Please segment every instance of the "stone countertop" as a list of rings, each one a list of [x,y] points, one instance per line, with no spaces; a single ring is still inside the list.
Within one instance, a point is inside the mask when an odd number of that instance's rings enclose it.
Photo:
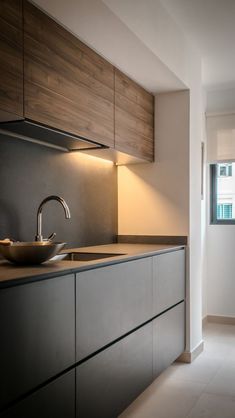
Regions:
[[[37,266],[21,266],[12,264],[7,261],[0,261],[0,287],[3,288],[45,279],[52,277],[64,275],[116,264],[123,262],[151,256],[159,254],[178,250],[184,248],[184,245],[130,244],[124,243],[122,244],[111,244],[87,247],[83,247],[64,250],[64,252],[68,252],[107,253],[113,253],[114,257],[102,258],[97,260],[87,261],[73,261],[67,260],[53,261],[49,261]]]

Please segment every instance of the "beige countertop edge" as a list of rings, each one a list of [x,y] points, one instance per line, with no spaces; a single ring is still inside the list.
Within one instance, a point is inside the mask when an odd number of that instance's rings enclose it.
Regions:
[[[73,248],[65,250],[65,252],[82,252],[105,253],[115,253],[114,257],[105,258],[97,260],[87,261],[70,261],[63,260],[55,262],[48,261],[39,266],[20,266],[14,265],[6,261],[0,261],[0,288],[4,288],[28,283],[60,276],[78,273],[82,271],[95,269],[137,259],[149,257],[160,254],[179,250],[186,247],[183,245],[137,244],[110,244],[97,246]],[[125,253],[125,255],[116,256],[117,253]]]

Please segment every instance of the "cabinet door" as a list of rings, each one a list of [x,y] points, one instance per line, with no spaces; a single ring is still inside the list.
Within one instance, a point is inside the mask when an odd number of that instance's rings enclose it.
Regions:
[[[122,73],[119,70],[115,69],[115,148],[118,150],[149,161],[154,161],[154,97],[137,84]]]
[[[0,72],[0,122],[23,118],[23,45],[22,12],[22,0],[1,0],[0,3]]]
[[[185,250],[180,250],[155,256],[153,260],[153,316],[160,313],[169,308],[175,304],[185,299]]]
[[[153,321],[153,373],[155,378],[175,360],[180,356],[184,350],[185,346],[185,312],[184,301],[178,305],[161,315]]]
[[[1,415],[2,418],[75,418],[75,370],[73,370],[40,389],[11,408]]]
[[[4,289],[0,290],[0,333],[1,337],[0,352],[0,407],[5,405],[70,366],[75,363],[75,327],[74,276],[70,275]]]
[[[77,396],[77,418],[92,418],[96,417],[109,418],[115,418],[152,382],[152,325],[149,324],[139,329],[77,367],[76,375],[77,379],[77,384],[76,388]]]
[[[117,264],[118,265],[78,273],[76,277],[76,296],[77,300],[76,313],[76,324],[77,330],[76,334],[77,360],[81,359],[92,353],[123,335],[151,318],[152,306],[152,262],[151,258],[147,258],[140,260]]]
[[[41,123],[100,143],[109,146],[114,146],[114,67],[48,16],[27,1],[24,1],[24,9],[25,23],[24,27],[25,79],[25,117]]]

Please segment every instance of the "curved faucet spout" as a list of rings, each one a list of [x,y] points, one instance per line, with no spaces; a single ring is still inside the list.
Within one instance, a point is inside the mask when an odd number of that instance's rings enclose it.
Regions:
[[[40,203],[37,213],[37,231],[35,239],[35,241],[43,241],[42,230],[42,210],[46,202],[53,200],[57,201],[63,206],[65,214],[65,218],[68,219],[72,218],[71,217],[70,211],[68,206],[64,199],[62,197],[54,195],[52,195],[47,197]],[[52,234],[51,237],[54,237],[55,235],[56,234]]]

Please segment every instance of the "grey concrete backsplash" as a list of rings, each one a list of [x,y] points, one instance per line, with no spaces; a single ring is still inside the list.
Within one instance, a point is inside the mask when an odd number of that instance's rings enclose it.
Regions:
[[[53,232],[57,233],[56,240],[63,240],[67,242],[69,247],[76,246],[102,244],[114,242],[117,231],[117,168],[111,163],[79,153],[66,153],[42,146],[17,139],[0,135],[0,239],[8,237],[23,241],[34,240],[36,229],[36,212],[41,201],[47,196],[52,194],[61,196],[66,200],[71,212],[71,219],[66,221],[62,206],[57,202],[48,202],[45,206],[43,212],[43,234],[45,238]]]

